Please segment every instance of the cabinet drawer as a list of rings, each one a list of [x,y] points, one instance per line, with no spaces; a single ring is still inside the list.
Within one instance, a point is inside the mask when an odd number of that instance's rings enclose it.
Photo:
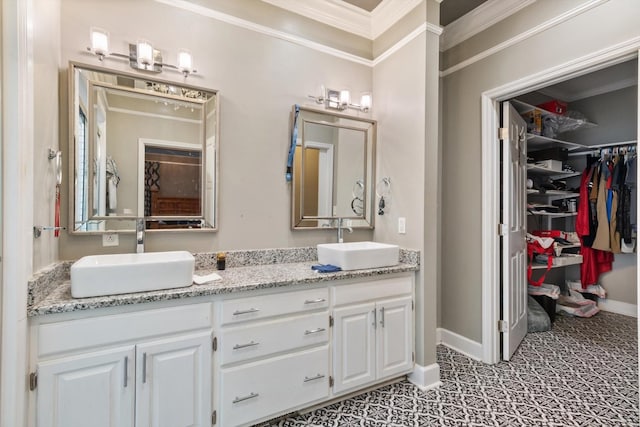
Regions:
[[[257,319],[286,314],[299,312],[328,307],[328,288],[319,288],[309,290],[289,292],[228,300],[222,302],[220,307],[221,323],[224,324]]]
[[[222,369],[220,373],[220,404],[221,426],[234,426],[243,425],[275,415],[314,401],[327,398],[329,393],[329,356],[328,345],[318,348],[299,352],[232,368]]]
[[[327,310],[323,312],[269,321],[262,321],[258,323],[244,324],[233,327],[223,327],[220,336],[221,356],[221,365],[233,363],[312,345],[328,342],[329,316]]]
[[[412,294],[413,284],[413,280],[411,276],[398,277],[353,284],[338,285],[332,287],[332,296],[335,305],[339,305],[363,302],[378,299]]]

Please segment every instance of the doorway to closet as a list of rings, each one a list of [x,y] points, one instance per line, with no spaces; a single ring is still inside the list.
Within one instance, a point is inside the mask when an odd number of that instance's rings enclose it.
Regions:
[[[509,188],[510,183],[501,182],[499,146],[495,146],[497,139],[500,107],[502,102],[512,100],[534,106],[553,100],[569,101],[569,108],[579,112],[599,125],[591,129],[577,130],[561,134],[570,155],[564,164],[550,163],[550,169],[571,165],[574,172],[566,171],[569,176],[564,184],[570,188],[579,185],[579,175],[585,167],[589,155],[599,155],[601,149],[609,147],[631,147],[637,143],[638,127],[638,45],[623,51],[611,51],[560,67],[513,84],[506,85],[483,94],[483,162],[486,166],[483,179],[483,192],[492,196],[486,197],[483,206],[483,225],[501,224],[500,188]],[[500,225],[498,234],[486,227],[483,239],[483,362],[495,363],[510,356],[517,346],[521,332],[512,337],[511,324],[502,321],[505,317],[513,322],[522,316],[509,319],[509,313],[522,313],[522,302],[526,295],[513,295],[512,292],[522,292],[522,286],[515,287],[509,272],[502,269],[502,240],[509,225]],[[637,316],[637,252],[616,256],[612,272],[606,276],[609,281],[609,298],[601,304],[601,309]],[[548,277],[553,281],[580,280],[579,262],[574,266],[551,270]],[[566,212],[566,203],[571,201],[570,190],[553,198],[563,208],[562,225],[557,227],[575,228],[575,214]],[[555,228],[553,216],[547,216],[540,228]],[[544,143],[552,142],[557,138],[542,135]],[[518,273],[525,276],[521,262]],[[500,343],[509,343],[504,349]],[[541,144],[538,138],[533,144]],[[520,104],[519,112],[525,111]],[[526,204],[520,206],[525,211]]]

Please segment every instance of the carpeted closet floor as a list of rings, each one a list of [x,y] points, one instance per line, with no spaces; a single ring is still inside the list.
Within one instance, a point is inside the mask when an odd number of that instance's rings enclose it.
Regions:
[[[551,331],[528,334],[510,362],[488,365],[473,360],[443,346],[438,346],[437,359],[440,366],[442,384],[440,389],[423,392],[407,381],[396,383],[314,411],[281,421],[274,425],[282,427],[313,426],[551,426],[640,426],[638,383],[638,342],[637,319],[615,314],[602,312],[590,319],[575,318],[558,315]]]

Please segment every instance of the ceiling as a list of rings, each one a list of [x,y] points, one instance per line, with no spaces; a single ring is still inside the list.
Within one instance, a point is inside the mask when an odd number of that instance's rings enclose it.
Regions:
[[[367,11],[368,12],[370,12],[378,6],[382,1],[383,0],[342,0],[345,2],[358,7]]]
[[[440,25],[444,27],[486,2],[488,0],[444,0],[440,5]]]
[[[633,86],[638,84],[638,61],[635,57],[634,59],[618,64],[587,74],[538,90],[538,92],[555,99],[557,99],[567,102],[571,102],[598,95]]]
[[[440,5],[440,25],[445,26],[479,6],[488,0],[444,0]],[[383,0],[342,0],[345,2],[369,12],[373,11]]]

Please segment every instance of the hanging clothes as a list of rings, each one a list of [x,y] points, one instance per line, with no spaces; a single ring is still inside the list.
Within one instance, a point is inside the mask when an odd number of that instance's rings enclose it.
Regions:
[[[610,177],[612,171],[607,163],[601,163],[600,168],[600,177],[598,185],[596,205],[597,207],[597,229],[595,239],[591,247],[594,249],[605,251],[611,251],[610,240],[609,214],[610,210],[608,200],[607,183]]]
[[[597,284],[600,274],[604,273],[611,270],[614,257],[613,253],[591,248],[591,244],[594,240],[598,226],[599,214],[600,210],[596,207],[597,196],[600,192],[600,186],[604,190],[605,185],[602,185],[601,176],[599,172],[600,164],[595,164],[583,170],[579,191],[580,194],[576,222],[576,231],[579,237],[581,245],[581,253],[583,261],[580,267],[582,288],[585,289],[590,285]],[[604,207],[605,211],[603,219],[606,219],[606,203]],[[606,229],[608,237],[608,221],[605,221],[607,227]],[[596,194],[596,198],[592,197]]]

